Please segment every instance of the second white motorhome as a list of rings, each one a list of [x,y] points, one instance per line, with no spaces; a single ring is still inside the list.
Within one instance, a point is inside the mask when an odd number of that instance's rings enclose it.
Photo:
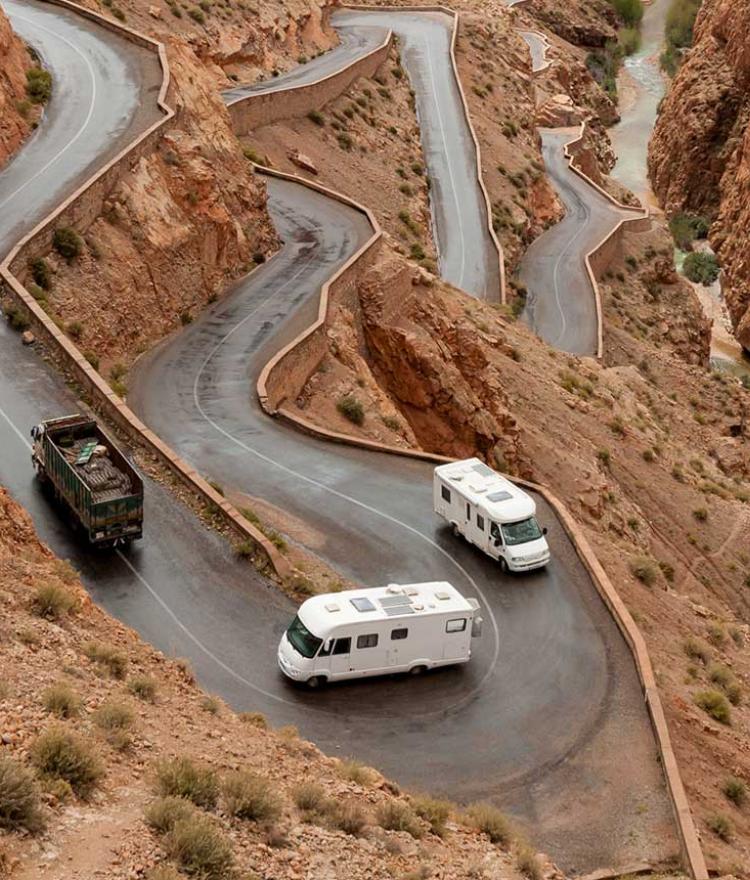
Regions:
[[[550,561],[550,551],[545,537],[547,529],[541,529],[536,519],[536,504],[530,495],[476,458],[439,465],[435,468],[433,491],[435,512],[449,523],[456,532],[498,561],[503,569],[515,572],[533,570],[544,566]]]
[[[429,582],[417,584],[395,585],[317,595],[302,603],[296,616],[282,637],[278,649],[278,665],[287,677],[314,688],[331,681],[403,672],[414,674],[436,667],[465,663],[471,658],[471,639],[481,634],[478,600],[465,598],[448,582]]]

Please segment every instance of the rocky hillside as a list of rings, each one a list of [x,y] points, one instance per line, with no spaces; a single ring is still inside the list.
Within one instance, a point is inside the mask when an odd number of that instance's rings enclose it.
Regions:
[[[112,192],[101,216],[84,232],[77,256],[63,256],[53,251],[48,260],[54,278],[47,298],[51,308],[83,350],[91,353],[104,368],[115,362],[127,364],[132,357],[190,318],[233,279],[264,259],[276,246],[276,236],[266,210],[265,184],[255,176],[232,131],[226,110],[209,72],[184,42],[170,37],[168,48],[173,85],[170,97],[178,110],[177,123],[169,127],[154,151],[139,161]]]
[[[724,291],[738,340],[750,352],[750,266],[746,258],[750,212],[750,91],[750,6],[731,0],[705,0],[696,22],[693,47],[680,67],[664,102],[650,146],[649,167],[654,190],[667,212],[686,211],[707,217],[712,223],[710,239],[725,273]]]
[[[0,676],[0,877],[27,880],[45,875],[58,878],[105,877],[109,880],[183,880],[187,876],[213,880],[267,877],[284,880],[313,876],[335,880],[445,877],[511,880],[563,877],[508,833],[503,817],[485,807],[460,811],[446,803],[403,793],[380,774],[353,761],[327,758],[290,728],[271,731],[260,713],[236,714],[195,687],[188,665],[153,651],[91,603],[73,570],[39,543],[27,515],[0,488],[0,641],[3,661]]]
[[[27,93],[27,71],[31,65],[31,61],[24,45],[14,33],[3,9],[0,6],[0,168],[5,164],[27,135],[30,129],[29,117],[32,109]]]

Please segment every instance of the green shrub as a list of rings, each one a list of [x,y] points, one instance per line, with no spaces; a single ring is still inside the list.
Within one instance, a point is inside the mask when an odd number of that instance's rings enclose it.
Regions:
[[[201,9],[197,7],[192,7],[188,12],[188,13],[192,19],[201,25],[205,23],[205,17],[204,13]]]
[[[56,584],[47,584],[38,588],[31,604],[32,609],[37,616],[50,620],[59,620],[75,608],[76,604],[75,596],[70,591]]]
[[[620,30],[618,37],[618,41],[623,53],[628,56],[637,52],[641,45],[641,37],[640,32],[635,28],[631,27],[627,27]]]
[[[722,814],[713,814],[707,818],[706,822],[709,829],[721,839],[727,842],[733,837],[733,827],[731,822],[727,817]]]
[[[231,844],[208,817],[197,814],[188,818],[177,821],[172,829],[165,837],[164,842],[167,853],[180,867],[184,872],[201,880],[226,880],[231,871],[233,863]]]
[[[506,847],[510,845],[513,837],[513,831],[508,819],[500,810],[488,803],[477,803],[468,807],[466,811],[467,818],[471,825],[486,834],[491,842]]]
[[[708,675],[710,680],[721,687],[726,688],[729,684],[735,680],[734,674],[732,672],[728,667],[718,663],[712,663],[708,670]]]
[[[99,643],[90,642],[85,645],[83,649],[85,654],[90,660],[94,662],[104,671],[114,678],[121,679],[125,677],[128,662],[126,655],[112,646]]]
[[[98,355],[94,351],[87,350],[83,354],[86,361],[91,365],[94,370],[98,370],[100,362]]]
[[[364,409],[362,404],[358,399],[351,395],[347,395],[337,402],[337,410],[346,418],[356,425],[362,425],[365,419]]]
[[[53,246],[66,260],[71,260],[80,255],[83,243],[81,238],[75,230],[69,227],[60,227],[55,230],[53,238]]]
[[[280,817],[282,810],[282,800],[268,779],[247,771],[234,771],[225,775],[222,781],[222,791],[224,806],[229,814],[239,818],[272,823]]]
[[[39,287],[46,291],[50,291],[52,284],[52,272],[46,260],[40,257],[30,261],[29,266],[33,280]]]
[[[311,110],[307,115],[308,119],[309,119],[315,124],[321,127],[325,125],[325,120],[323,116],[319,111],[315,110]]]
[[[722,787],[722,791],[725,796],[737,806],[740,807],[744,804],[747,798],[747,787],[744,781],[731,775],[724,783]]]
[[[397,800],[387,800],[377,808],[377,820],[379,825],[386,830],[401,831],[409,833],[413,838],[420,838],[423,834],[423,827],[416,813],[407,803]]]
[[[80,707],[80,699],[70,686],[64,682],[58,682],[45,689],[42,694],[42,702],[45,710],[62,718],[71,718],[78,714]]]
[[[33,765],[42,776],[64,780],[79,797],[87,798],[96,786],[103,775],[103,767],[90,742],[62,727],[56,726],[49,728],[39,735],[32,745],[30,754]]]
[[[177,822],[190,818],[195,813],[195,808],[191,802],[181,797],[168,796],[160,798],[148,805],[145,811],[145,822],[157,833],[162,835],[171,831]]]
[[[727,636],[725,629],[719,622],[712,622],[708,627],[707,633],[709,641],[716,647],[722,647],[726,644]]]
[[[681,60],[682,50],[686,49],[691,46],[693,38],[693,30],[698,10],[702,0],[672,0],[667,16],[665,29],[666,49],[661,58],[662,66],[670,76],[674,75]]]
[[[670,219],[669,224],[670,231],[677,247],[683,250],[690,250],[694,239],[704,239],[707,237],[710,225],[706,218],[699,216],[681,212],[676,214]]]
[[[26,71],[27,84],[26,85],[26,92],[31,102],[37,104],[42,104],[47,102],[51,96],[53,84],[51,72],[38,67],[33,67]]]
[[[67,333],[75,342],[79,341],[83,333],[84,328],[82,322],[78,321],[73,321],[68,324],[66,328]]]
[[[628,27],[637,26],[640,22],[644,13],[643,6],[640,0],[610,0],[611,4]]]
[[[428,823],[432,832],[438,836],[443,837],[446,832],[446,824],[452,809],[452,805],[447,801],[436,799],[426,795],[419,795],[412,797],[411,802],[413,808],[417,815]]]
[[[715,255],[703,252],[692,252],[686,257],[683,266],[684,275],[691,281],[706,286],[713,284],[719,276],[720,268]]]
[[[659,570],[658,566],[651,558],[644,556],[637,556],[631,558],[629,562],[629,568],[634,577],[635,577],[647,586],[653,586],[657,579],[659,574]]]
[[[23,765],[9,756],[0,755],[0,828],[8,830],[24,829],[32,833],[42,830],[44,826],[44,819],[40,804],[40,793],[32,773]]]
[[[30,326],[28,314],[25,309],[20,308],[10,304],[4,306],[4,313],[7,320],[12,329],[21,332],[25,331]]]
[[[154,702],[157,689],[157,683],[154,678],[144,675],[139,675],[128,679],[127,686],[130,692],[142,700],[149,702]]]
[[[715,690],[707,690],[695,693],[694,700],[697,706],[702,709],[711,717],[715,720],[723,724],[727,725],[731,724],[731,712],[730,705],[725,695]]]
[[[209,767],[197,764],[191,759],[185,756],[161,761],[157,765],[156,771],[157,791],[161,796],[173,796],[186,798],[198,806],[211,810],[216,804],[219,791],[219,785],[215,772]]]
[[[704,507],[699,508],[695,508],[692,512],[693,517],[700,522],[705,522],[708,518],[708,510]]]

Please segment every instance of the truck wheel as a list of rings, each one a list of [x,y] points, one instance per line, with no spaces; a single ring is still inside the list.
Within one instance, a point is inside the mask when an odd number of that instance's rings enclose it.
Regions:
[[[413,667],[409,670],[409,674],[413,676],[418,676],[422,674],[427,671],[427,667],[424,665],[418,665]]]
[[[312,690],[322,688],[326,683],[326,678],[323,676],[314,676],[309,679],[306,682],[307,687]]]
[[[455,523],[452,523],[452,531],[454,536],[459,537],[460,537],[460,531],[457,523],[453,522]]]
[[[498,561],[499,561],[499,565],[501,573],[508,574],[509,570],[507,562],[504,558],[500,557]]]

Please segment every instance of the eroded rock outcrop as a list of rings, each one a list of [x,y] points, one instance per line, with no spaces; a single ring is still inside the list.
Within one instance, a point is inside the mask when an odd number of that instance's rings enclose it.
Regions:
[[[713,221],[710,240],[725,271],[725,294],[737,338],[750,351],[750,262],[747,257],[750,222],[750,12],[750,6],[730,0],[705,0],[696,23],[694,45],[680,69],[664,102],[650,146],[649,169],[655,192],[668,212],[685,210],[708,216]]]
[[[177,109],[176,124],[170,126],[153,152],[141,158],[111,194],[100,217],[85,232],[83,253],[70,262],[52,254],[49,260],[56,274],[51,296],[52,306],[68,327],[75,322],[77,340],[83,350],[90,350],[103,360],[126,360],[192,316],[233,279],[261,260],[276,246],[277,238],[266,210],[265,184],[254,175],[232,131],[224,105],[213,86],[212,77],[184,43],[174,39],[167,44],[175,92],[172,100]]]
[[[0,167],[2,167],[23,141],[30,129],[27,118],[28,114],[26,96],[26,72],[30,65],[30,59],[23,43],[14,33],[1,6],[0,8]]]

